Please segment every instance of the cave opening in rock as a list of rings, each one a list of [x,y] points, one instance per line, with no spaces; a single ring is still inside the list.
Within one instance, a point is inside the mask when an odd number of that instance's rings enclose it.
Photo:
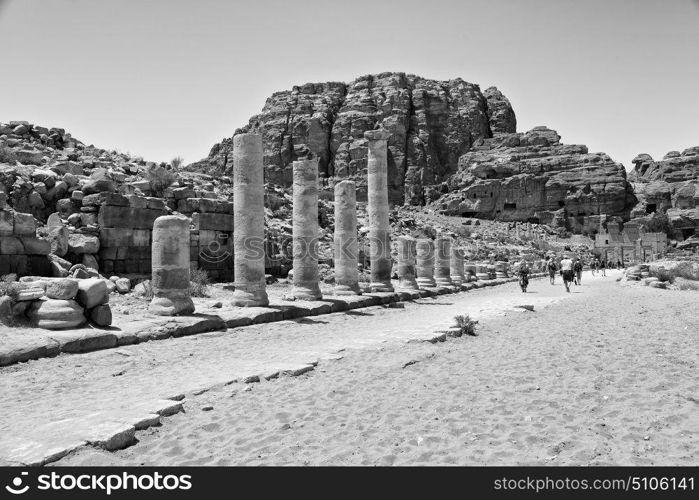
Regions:
[[[684,239],[687,239],[691,237],[695,234],[695,228],[685,228],[681,230]]]
[[[647,214],[656,213],[657,209],[657,205],[653,203],[650,203],[646,205],[646,212]]]
[[[559,208],[563,208],[565,205],[564,201],[560,200],[559,199],[558,204]]]
[[[477,213],[478,212],[469,211],[465,211],[461,213],[461,216],[464,218],[472,218],[476,217]]]
[[[504,206],[504,210],[516,210],[516,203],[505,203]]]

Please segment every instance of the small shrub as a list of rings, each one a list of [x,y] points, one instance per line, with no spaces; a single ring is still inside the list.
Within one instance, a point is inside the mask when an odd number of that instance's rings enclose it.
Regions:
[[[5,296],[6,295],[16,302],[19,297],[19,292],[24,289],[23,285],[17,282],[11,282],[6,285],[7,287],[5,292]]]
[[[672,238],[673,234],[673,230],[672,225],[668,217],[665,213],[658,213],[654,213],[652,217],[646,221],[643,225],[646,232],[665,233],[668,237]]]
[[[11,288],[10,285],[17,280],[17,275],[13,273],[0,277],[0,296],[9,295],[8,292]]]
[[[165,190],[175,182],[177,177],[175,172],[162,166],[155,165],[147,168],[145,172],[145,176],[149,183],[151,190],[155,196],[162,197]]]
[[[478,322],[471,319],[469,315],[458,315],[454,317],[457,327],[460,328],[462,335],[466,335],[477,336],[477,333],[475,331],[475,326]]]
[[[184,165],[184,160],[181,156],[177,156],[170,161],[170,165],[171,165],[173,169],[178,170]]]
[[[210,279],[208,273],[204,270],[199,269],[190,271],[190,293],[192,297],[209,297],[208,290],[208,286],[210,283]]]

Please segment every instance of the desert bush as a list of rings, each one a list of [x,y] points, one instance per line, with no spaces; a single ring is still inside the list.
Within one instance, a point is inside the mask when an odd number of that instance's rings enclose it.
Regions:
[[[171,165],[173,169],[177,170],[181,168],[184,164],[184,160],[181,156],[177,156],[170,161],[170,165]]]
[[[462,335],[467,335],[476,336],[477,334],[475,331],[475,326],[478,322],[471,319],[469,315],[458,315],[454,317],[457,327],[460,328]]]
[[[15,164],[16,160],[16,155],[13,150],[6,146],[0,146],[0,163]]]
[[[16,281],[17,281],[17,275],[13,273],[4,275],[0,278],[0,296],[7,295],[8,290],[10,289],[10,285]]]
[[[669,219],[665,213],[657,212],[642,225],[647,233],[648,232],[665,233],[668,237],[672,238],[673,234],[673,229]]]
[[[205,270],[199,269],[191,270],[190,275],[190,293],[192,297],[209,297],[208,288],[209,283],[210,285],[210,279],[208,274]]]
[[[175,171],[168,169],[164,166],[160,165],[156,165],[146,168],[145,175],[147,181],[149,182],[151,190],[155,196],[162,197],[165,190],[173,184],[177,178]]]

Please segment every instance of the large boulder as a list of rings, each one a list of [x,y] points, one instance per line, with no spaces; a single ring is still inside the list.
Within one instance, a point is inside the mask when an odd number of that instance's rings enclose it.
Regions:
[[[85,279],[79,280],[78,285],[79,289],[75,299],[86,309],[91,309],[98,305],[104,304],[108,302],[108,289],[104,279],[98,278],[89,278]]]
[[[69,232],[62,222],[58,213],[52,213],[47,220],[48,238],[51,248],[51,253],[57,256],[61,257],[65,256],[69,249]]]
[[[85,323],[84,309],[75,301],[71,300],[43,299],[32,302],[27,311],[27,316],[35,326],[46,329],[55,330],[78,327]]]

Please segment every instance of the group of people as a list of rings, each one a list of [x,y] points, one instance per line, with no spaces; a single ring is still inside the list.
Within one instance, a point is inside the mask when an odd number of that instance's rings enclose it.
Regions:
[[[570,284],[577,286],[581,285],[582,273],[584,266],[582,260],[579,256],[573,257],[569,254],[566,254],[559,264],[553,257],[547,259],[546,266],[549,276],[551,285],[555,284],[556,273],[560,273],[567,292],[570,292]],[[530,269],[526,261],[523,260],[515,264],[516,271],[520,278],[520,286],[522,286],[522,291],[526,291]],[[613,266],[604,259],[594,258],[589,264],[593,276],[599,273],[606,278],[606,269]],[[622,264],[618,261],[616,267],[618,269],[622,268]]]

